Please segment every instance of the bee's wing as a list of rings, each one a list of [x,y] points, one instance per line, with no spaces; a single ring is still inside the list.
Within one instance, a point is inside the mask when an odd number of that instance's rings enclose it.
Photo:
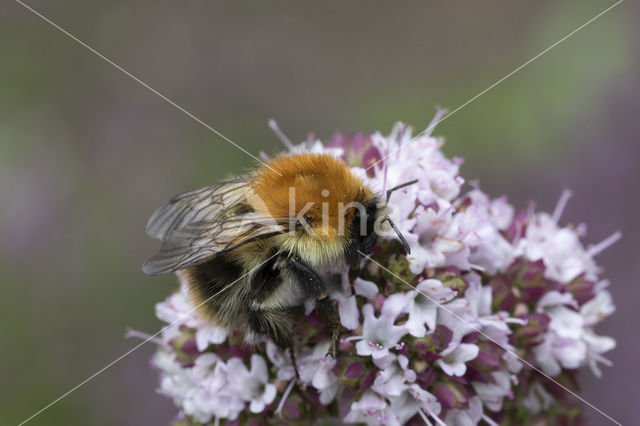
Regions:
[[[154,212],[147,223],[146,232],[149,236],[163,241],[174,232],[192,223],[205,220],[212,221],[216,219],[225,211],[245,201],[251,189],[248,180],[233,180],[180,194],[176,196]]]
[[[162,240],[162,245],[159,251],[143,265],[143,271],[150,275],[164,274],[200,264],[209,260],[218,254],[259,238],[263,238],[287,231],[283,224],[288,223],[288,218],[278,220],[250,210],[239,209],[241,213],[229,214],[231,208],[245,201],[251,192],[247,181],[228,182],[179,195],[157,210],[152,216],[147,227],[147,234]]]

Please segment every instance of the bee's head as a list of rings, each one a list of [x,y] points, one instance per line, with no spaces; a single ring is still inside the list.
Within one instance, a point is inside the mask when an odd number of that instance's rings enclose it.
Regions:
[[[345,248],[345,259],[350,266],[357,266],[364,255],[371,254],[377,242],[377,235],[376,230],[380,227],[375,225],[381,221],[383,209],[379,204],[377,197],[355,207],[352,215],[351,224],[348,235],[348,243]]]
[[[278,173],[265,169],[258,173],[252,186],[261,203],[251,202],[253,209],[278,221],[286,221],[289,225],[289,230],[276,238],[280,248],[303,259],[311,266],[320,268],[346,262],[355,266],[364,255],[371,253],[376,244],[376,231],[380,229],[378,225],[388,219],[384,205],[359,177],[353,174],[347,165],[341,160],[326,154],[300,154],[277,158],[269,166]]]
[[[376,230],[380,229],[380,224],[383,220],[384,208],[376,197],[367,188],[362,188],[356,195],[345,202],[337,203],[334,209],[320,208],[310,208],[302,218],[296,232],[295,240],[296,246],[296,254],[318,267],[342,263],[346,263],[352,266],[357,266],[364,255],[371,254],[377,242],[377,235]]]
[[[355,198],[344,206],[340,204],[337,216],[333,215],[328,218],[322,215],[328,211],[326,209],[321,213],[316,210],[311,210],[309,214],[305,216],[306,222],[304,229],[306,235],[300,238],[310,242],[309,246],[315,246],[315,253],[328,252],[329,254],[325,256],[327,263],[335,263],[339,261],[344,261],[352,267],[358,266],[362,258],[372,253],[377,243],[379,233],[388,231],[382,229],[385,221],[397,235],[407,254],[411,253],[408,243],[401,232],[388,215],[387,203],[383,203],[366,187],[362,186]]]

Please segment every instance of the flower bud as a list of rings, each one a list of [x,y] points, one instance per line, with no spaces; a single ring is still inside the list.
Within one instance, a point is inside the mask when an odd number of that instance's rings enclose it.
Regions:
[[[434,390],[434,394],[443,407],[447,409],[464,409],[468,408],[468,397],[471,395],[467,395],[468,392],[459,384],[448,381],[446,382],[440,382],[435,385]]]
[[[503,235],[510,243],[514,243],[515,240],[521,238],[525,235],[526,227],[529,221],[529,216],[526,211],[522,211],[514,218],[512,222],[506,230],[502,232]]]
[[[456,297],[460,298],[463,297],[465,292],[469,285],[460,275],[460,271],[456,268],[451,267],[445,269],[437,274],[436,274],[434,278],[439,280],[444,287],[457,291]]]
[[[525,320],[526,324],[517,328],[514,334],[519,346],[529,347],[534,346],[542,342],[543,338],[543,334],[547,332],[551,318],[546,313],[535,313],[533,314],[522,315],[518,318]]]
[[[194,361],[200,353],[198,350],[194,334],[192,332],[183,334],[172,340],[171,345],[174,349],[176,354],[176,359],[185,367],[192,366]]]
[[[561,285],[553,281],[544,278],[545,267],[544,263],[541,259],[536,261],[530,261],[519,258],[507,269],[507,276],[511,279],[512,285],[520,291],[520,298],[522,302],[529,303],[536,302],[548,291],[559,289]]]
[[[492,307],[493,311],[502,311],[511,312],[515,304],[515,297],[512,288],[512,284],[508,277],[504,274],[500,274],[490,279],[488,284],[492,287]]]
[[[573,280],[568,284],[567,283],[567,288],[579,305],[582,305],[595,297],[594,286],[595,288],[595,283],[586,279],[585,274],[581,274]]]

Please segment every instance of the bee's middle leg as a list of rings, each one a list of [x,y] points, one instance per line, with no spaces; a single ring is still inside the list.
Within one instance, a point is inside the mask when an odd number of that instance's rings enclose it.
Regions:
[[[335,357],[337,344],[339,339],[340,331],[340,319],[338,311],[333,301],[328,295],[326,285],[317,273],[299,259],[293,257],[289,259],[290,270],[294,273],[297,282],[306,297],[316,297],[316,309],[322,318],[330,333],[331,339],[331,344],[327,354],[328,356]]]

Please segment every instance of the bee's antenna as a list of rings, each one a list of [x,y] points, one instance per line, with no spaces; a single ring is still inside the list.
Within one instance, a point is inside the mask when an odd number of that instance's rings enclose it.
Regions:
[[[392,193],[393,192],[397,190],[416,183],[418,182],[418,179],[413,180],[396,186],[386,191],[386,202],[388,203],[389,200]]]
[[[410,254],[411,252],[410,246],[404,237],[399,229],[394,223],[389,216],[384,216],[386,217],[382,220],[388,222],[394,231],[395,231],[404,247],[407,254]]]
[[[268,124],[269,126],[272,130],[285,146],[288,150],[293,150],[296,148],[295,147],[291,141],[282,131],[279,127],[275,119],[269,119]]]
[[[408,243],[397,226],[396,226],[388,215],[384,217],[382,222],[387,221],[398,236],[405,249],[406,253],[409,254],[412,252]],[[388,202],[392,193],[397,190],[416,183],[419,181],[416,179],[411,181],[398,185],[386,191],[386,202]]]

